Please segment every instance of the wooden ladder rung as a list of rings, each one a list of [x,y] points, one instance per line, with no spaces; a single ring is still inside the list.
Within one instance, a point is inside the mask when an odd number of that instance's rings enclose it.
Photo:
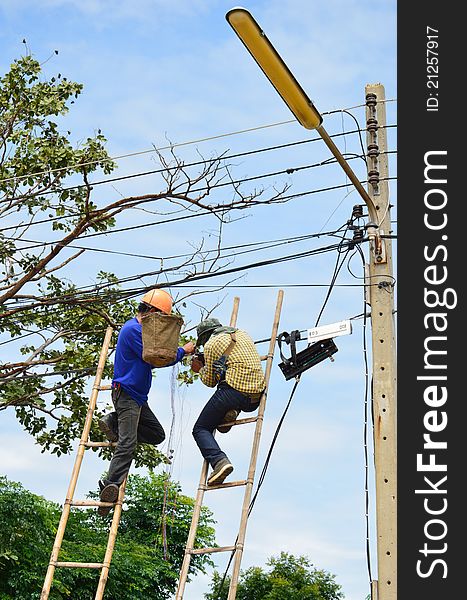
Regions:
[[[115,506],[118,502],[112,503],[114,502],[103,502],[95,500],[72,500],[67,502],[70,506],[83,507],[111,507]]]
[[[110,384],[106,385],[100,385],[94,386],[94,389],[96,389],[100,391],[105,391],[110,390],[112,389],[112,385]]]
[[[233,426],[256,422],[258,418],[260,417],[256,416],[254,417],[250,417],[242,419],[238,419],[234,421],[226,423],[222,423],[222,426]]]
[[[207,486],[204,488],[206,491],[218,489],[234,487],[243,486],[247,484],[249,482],[246,480],[238,480],[240,481],[235,481],[219,484],[217,485]]]
[[[58,561],[50,563],[55,567],[76,568],[82,568],[99,569],[105,566],[104,563],[95,563],[73,562],[61,562]]]
[[[209,547],[189,550],[190,555],[191,554],[204,554],[222,552],[228,551],[232,551],[236,550],[236,546],[227,546],[225,547]]]
[[[113,447],[117,445],[117,442],[97,442],[90,441],[86,442],[81,442],[82,445],[86,447]]]

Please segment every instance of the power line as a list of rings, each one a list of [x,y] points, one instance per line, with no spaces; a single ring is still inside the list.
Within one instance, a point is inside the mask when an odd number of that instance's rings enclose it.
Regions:
[[[312,168],[335,162],[337,161],[331,157],[323,161],[300,167],[294,167],[275,172],[263,174],[240,180],[210,185],[209,188],[204,187],[192,190],[192,192],[203,191],[207,189],[213,189],[217,187],[223,187],[227,185],[239,184],[247,181],[280,174],[290,174],[296,171],[308,168]],[[99,182],[91,183],[88,185],[93,186],[136,177],[143,175],[152,174],[178,169],[181,165],[176,165],[172,167],[168,166],[157,170],[129,175],[107,180],[103,180]],[[26,194],[16,197],[3,199],[2,202],[11,202],[17,200],[21,200],[37,196],[43,196],[48,194],[56,193],[56,190],[33,194]],[[248,154],[252,154],[275,149],[275,147],[270,147],[265,149],[260,149],[223,158],[223,160],[234,158]],[[82,213],[71,213],[57,219],[48,218],[45,222],[67,218],[74,216],[80,216]],[[182,165],[184,169],[193,165],[208,164],[220,159],[213,159],[213,161],[202,161],[188,165]],[[77,186],[65,188],[59,191],[66,191],[87,187],[83,183]],[[18,227],[19,226],[12,226],[2,229],[2,231]],[[294,142],[293,145],[301,143],[306,143],[307,141],[302,142]],[[147,200],[152,202],[152,199]]]
[[[222,161],[254,155],[260,153],[286,148],[318,141],[322,138],[316,136],[315,138],[302,140],[243,152],[231,155],[220,156],[212,159],[192,162],[193,163],[183,164],[183,168],[189,168],[194,166],[207,165],[222,160]],[[161,173],[178,169],[181,165],[168,166],[153,170],[140,172],[88,183],[91,188],[100,185]],[[30,193],[20,195],[1,199],[0,203],[12,202],[38,196],[43,196],[60,192],[75,190],[88,187],[86,184],[76,184],[78,185],[65,187],[58,190],[46,190],[32,194]],[[335,134],[329,137],[334,138],[349,135],[356,133],[360,135],[361,129],[357,129]],[[312,166],[320,166],[323,164],[336,162],[336,158],[331,158]],[[364,160],[365,152],[361,155],[356,155],[352,158],[360,157]],[[389,128],[396,127],[396,125],[386,125],[385,128]],[[397,151],[388,151],[387,154],[395,153]],[[37,175],[33,173],[29,176]]]
[[[84,162],[55,169],[51,169],[34,173],[35,176],[50,174],[63,171],[67,169],[75,169],[103,162],[112,162],[126,158],[150,153],[159,152],[165,150],[199,143],[221,138],[242,134],[291,123],[296,122],[295,118],[290,120],[284,121],[254,127],[197,139],[189,141],[173,144],[158,148],[154,148],[134,152],[98,160]],[[17,177],[12,177],[0,179],[0,184],[11,181],[20,181],[31,176],[31,173]],[[337,109],[330,111],[320,113],[324,115],[332,114],[365,106],[365,103],[344,109]],[[389,99],[384,102],[390,102],[395,101],[395,99]]]
[[[316,234],[310,234],[288,238],[282,238],[262,241],[215,248],[209,250],[199,249],[190,253],[162,257],[162,256],[147,255],[113,250],[72,244],[67,245],[67,248],[79,249],[89,251],[139,258],[163,261],[172,260],[182,258],[187,258],[197,254],[206,255],[220,252],[226,250],[237,250],[243,248],[250,248],[254,245],[259,250],[263,250],[265,245],[268,248],[280,245],[305,241],[316,237],[331,236],[337,233],[338,229],[333,231],[314,233]],[[31,247],[21,248],[23,250],[34,247],[30,246]],[[43,242],[35,242],[42,246]],[[227,255],[223,255],[221,258],[225,258]],[[235,254],[227,256],[235,256]]]
[[[289,195],[281,196],[274,200],[248,202],[244,204],[240,204],[233,206],[224,206],[201,212],[193,213],[169,219],[119,228],[114,228],[107,231],[96,232],[83,235],[81,239],[86,239],[103,235],[107,235],[140,229],[195,218],[212,214],[225,213],[226,209],[233,210],[242,210],[251,208],[260,205],[268,205],[274,203],[280,203],[301,197],[314,194],[338,189],[347,188],[349,183],[339,185],[326,187]],[[28,246],[18,250],[22,250],[51,245],[60,244],[60,240],[57,241],[37,242],[32,246]],[[3,238],[12,241],[28,241],[21,238]],[[395,180],[396,176],[395,177],[381,178],[380,181],[387,180]]]
[[[97,299],[95,295],[105,289],[123,282],[127,283],[136,280],[141,280],[145,277],[153,277],[161,274],[160,270],[139,274],[129,277],[120,279],[114,282],[97,285],[90,288],[83,288],[79,293],[67,294],[56,297],[45,297],[40,301],[18,307],[18,299],[14,299],[10,302],[5,303],[9,314],[22,310],[29,310],[39,307],[50,306],[54,304],[79,304],[88,303]],[[183,283],[197,281],[214,277],[229,275],[247,270],[313,256],[332,251],[342,246],[342,242],[302,252],[252,263],[244,265],[191,276],[189,275],[169,282],[159,287],[172,287]],[[155,286],[151,285],[129,290],[112,290],[113,302],[131,298]],[[16,309],[12,307],[16,304]]]

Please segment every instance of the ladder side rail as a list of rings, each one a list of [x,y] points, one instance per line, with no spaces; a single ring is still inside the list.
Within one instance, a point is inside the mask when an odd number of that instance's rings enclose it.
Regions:
[[[121,519],[123,500],[124,500],[127,477],[126,477],[120,486],[118,498],[114,508],[114,512],[110,529],[106,551],[104,558],[98,586],[95,597],[95,600],[102,600],[109,573],[110,565],[116,540],[118,528]]]
[[[185,553],[181,569],[175,600],[182,600],[188,575],[189,567],[194,546],[202,504],[205,488],[206,490],[206,481],[208,470],[208,463],[205,459],[202,466],[198,490],[193,511],[192,520],[185,549]]]
[[[95,408],[101,380],[107,357],[111,339],[113,328],[109,326],[106,331],[103,344],[100,355],[98,365],[86,416],[85,423],[81,437],[64,505],[58,527],[46,575],[41,595],[40,600],[47,600],[49,596],[56,564],[63,539],[71,507],[71,503],[76,486],[79,473],[85,450],[91,426],[93,413]]]
[[[182,600],[188,575],[189,567],[194,546],[202,504],[206,487],[207,474],[209,466],[207,460],[203,461],[197,494],[193,511],[192,519],[185,549],[185,553],[181,569],[175,600]],[[240,298],[236,296],[234,299],[230,322],[230,327],[235,327],[237,320]]]
[[[283,290],[279,290],[277,298],[275,314],[273,323],[265,372],[266,387],[261,399],[258,411],[258,419],[256,423],[251,457],[244,497],[238,537],[234,557],[234,564],[229,589],[228,600],[235,600],[238,585],[238,581],[247,525],[249,508],[250,504],[258,454],[263,421],[271,371],[282,305],[283,297]]]

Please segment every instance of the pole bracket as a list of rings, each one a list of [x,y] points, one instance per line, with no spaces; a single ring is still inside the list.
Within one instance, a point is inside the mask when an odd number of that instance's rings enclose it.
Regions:
[[[370,242],[370,247],[372,251],[373,260],[375,264],[386,264],[387,260],[386,243],[382,236],[384,234],[383,230],[379,229],[376,223],[371,222],[366,225],[368,237]]]

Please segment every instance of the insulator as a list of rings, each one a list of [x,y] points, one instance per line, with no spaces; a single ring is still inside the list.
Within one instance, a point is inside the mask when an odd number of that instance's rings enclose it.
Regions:
[[[355,219],[364,217],[363,216],[363,205],[358,204],[353,206],[352,214],[352,218]]]
[[[363,229],[359,228],[355,230],[353,236],[353,242],[358,243],[362,241],[364,237],[364,233]]]
[[[369,183],[373,185],[377,185],[378,184],[380,180],[379,176],[379,172],[376,170],[370,170],[368,173],[368,179]]]

